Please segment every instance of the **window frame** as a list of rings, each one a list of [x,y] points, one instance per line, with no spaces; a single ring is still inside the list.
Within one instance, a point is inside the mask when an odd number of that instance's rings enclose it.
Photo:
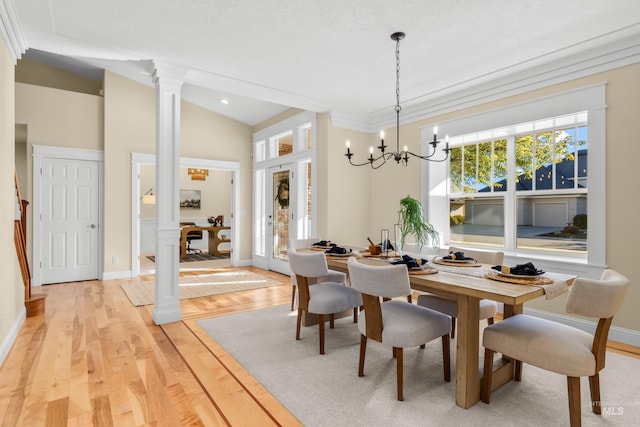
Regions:
[[[586,87],[495,109],[437,124],[442,134],[453,135],[463,135],[487,129],[496,129],[518,123],[523,123],[585,111],[588,116],[588,147],[587,160],[589,169],[588,174],[591,178],[588,183],[589,200],[587,210],[589,221],[589,238],[587,244],[587,256],[582,255],[534,253],[518,249],[507,243],[516,240],[505,237],[505,262],[516,263],[527,260],[538,261],[554,271],[589,274],[596,274],[606,268],[606,140],[605,136],[606,108],[606,82]],[[449,162],[422,162],[422,200],[426,207],[426,217],[437,229],[441,231],[443,246],[449,245],[449,184],[448,180]],[[515,206],[516,192],[505,192],[505,233],[516,233]],[[433,122],[421,128],[421,143],[423,152],[429,148],[428,144],[432,138]],[[511,183],[515,182],[515,153],[508,158],[507,182]]]

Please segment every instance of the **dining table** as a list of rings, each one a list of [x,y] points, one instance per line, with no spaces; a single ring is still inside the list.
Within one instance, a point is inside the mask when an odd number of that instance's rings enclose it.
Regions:
[[[504,318],[523,313],[523,306],[525,302],[545,296],[546,291],[544,286],[526,285],[495,280],[490,266],[485,265],[464,267],[447,267],[430,263],[436,271],[426,275],[422,271],[409,272],[410,284],[412,289],[419,292],[425,292],[456,298],[458,308],[456,346],[456,404],[465,409],[469,408],[480,400],[480,384],[482,376],[482,366],[479,362],[480,347],[479,304],[481,299],[488,299],[504,304],[503,314]],[[492,391],[510,381],[514,376],[514,363],[511,359],[504,357],[494,362],[492,382]],[[544,273],[547,280],[557,285],[571,286],[576,276],[554,273]],[[328,268],[348,273],[348,257],[338,257],[327,255]],[[385,263],[373,258],[366,258],[354,253],[362,263]]]

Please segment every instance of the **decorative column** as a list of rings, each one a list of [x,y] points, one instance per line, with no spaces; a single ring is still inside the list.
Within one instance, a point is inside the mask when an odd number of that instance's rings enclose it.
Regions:
[[[156,108],[157,112],[156,135],[156,176],[155,180],[156,194],[155,267],[155,296],[152,316],[155,323],[160,324],[182,320],[179,298],[179,257],[180,253],[179,200],[180,144],[180,93],[186,70],[164,64],[154,63],[155,69],[153,79],[156,89]]]

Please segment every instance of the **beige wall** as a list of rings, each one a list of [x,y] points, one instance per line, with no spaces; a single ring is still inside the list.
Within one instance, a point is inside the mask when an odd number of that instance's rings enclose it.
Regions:
[[[618,270],[631,280],[631,287],[623,306],[613,322],[615,326],[640,331],[640,314],[635,307],[635,302],[640,300],[640,270],[634,268],[637,256],[637,240],[640,236],[640,223],[634,219],[634,212],[640,211],[640,195],[628,185],[635,177],[634,173],[640,154],[640,146],[637,142],[637,119],[640,115],[640,63],[534,91],[526,94],[505,99],[403,126],[400,133],[401,145],[408,144],[412,151],[419,152],[417,143],[420,139],[420,127],[504,106],[607,81],[606,141],[607,145],[606,172],[607,225],[606,229],[607,263],[610,268]],[[353,146],[362,155],[368,152],[368,146],[373,144],[363,137],[355,140],[351,131],[332,129],[329,139],[329,161],[331,165],[329,200],[331,219],[328,226],[331,236],[339,236],[340,241],[350,245],[361,245],[365,236],[359,223],[370,217],[367,234],[378,235],[380,228],[389,227],[397,217],[398,201],[407,194],[420,198],[421,177],[419,161],[413,160],[407,168],[389,165],[373,172],[368,167],[354,168],[348,165],[344,156],[344,139],[350,138]],[[528,303],[527,307],[564,314],[565,297],[549,301],[541,299]],[[358,194],[352,190],[348,197],[342,192],[343,184],[339,176],[350,183],[349,188],[357,188]],[[387,131],[386,143],[395,146],[395,132]],[[362,198],[359,192],[370,190],[370,199]],[[377,136],[373,135],[371,141],[378,145]],[[349,212],[342,217],[336,211]]]
[[[201,209],[180,209],[180,220],[190,220],[194,219],[206,221],[208,217],[213,216],[224,215],[226,221],[231,220],[231,181],[232,173],[228,171],[210,170],[207,178],[203,181],[195,181],[190,179],[187,168],[181,168],[179,177],[180,185],[180,189],[201,191]],[[151,188],[155,188],[155,166],[149,165],[142,165],[140,172],[140,190],[142,194]],[[156,215],[156,209],[155,205],[146,204],[140,203],[140,219],[153,220]]]
[[[155,89],[135,82],[113,73],[105,72],[105,230],[109,230],[105,237],[105,272],[130,270],[131,254],[131,173],[131,152],[155,154],[155,130],[156,116]],[[251,189],[251,131],[250,127],[183,100],[181,104],[181,132],[180,151],[182,157],[240,162],[240,209],[237,213],[236,224],[240,234],[238,245],[240,260],[251,259],[251,208],[252,204]],[[119,259],[120,265],[112,265],[113,256]],[[109,209],[115,205],[118,209]]]
[[[4,43],[0,38],[0,94],[0,151],[0,269],[2,276],[0,283],[0,349],[9,350],[3,346],[11,344],[5,341],[9,336],[12,328],[17,329],[19,320],[24,307],[24,289],[19,267],[13,238],[15,197],[14,172],[15,120],[14,115],[14,66]]]
[[[61,69],[57,68],[35,61],[25,58],[23,58],[18,61],[15,74],[15,81],[17,82],[49,87],[95,95],[99,95],[102,88],[102,81],[95,81]]]

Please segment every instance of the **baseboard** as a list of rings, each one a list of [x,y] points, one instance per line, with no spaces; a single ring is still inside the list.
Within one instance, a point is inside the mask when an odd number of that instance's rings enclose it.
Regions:
[[[597,322],[587,320],[570,316],[547,312],[545,311],[525,308],[523,313],[574,327],[587,332],[593,334],[597,326]],[[608,339],[614,341],[638,347],[640,347],[640,331],[613,326],[612,325],[609,332]]]
[[[12,325],[0,346],[0,366],[1,368],[12,347],[16,340],[22,326],[26,318],[26,307],[23,306],[19,312],[17,317],[14,321]]]
[[[124,279],[128,279],[132,278],[132,271],[127,271],[105,272],[102,273],[102,280],[107,281],[105,280]]]

